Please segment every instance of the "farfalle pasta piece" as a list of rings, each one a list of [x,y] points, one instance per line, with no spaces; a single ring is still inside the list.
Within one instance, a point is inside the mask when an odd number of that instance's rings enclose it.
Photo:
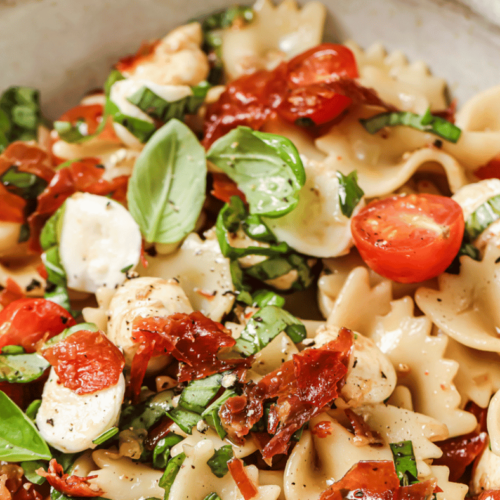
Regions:
[[[270,0],[258,0],[254,6],[254,19],[248,26],[224,30],[222,34],[222,57],[226,72],[230,79],[234,79],[244,74],[253,72],[260,69],[273,69],[281,60],[289,59],[300,53],[321,43],[326,10],[324,5],[317,1],[308,2],[303,8],[299,8],[295,0],[285,0],[275,7]]]
[[[431,336],[432,324],[428,317],[414,317],[414,302],[409,296],[391,303],[391,313],[377,317],[373,329],[366,333],[390,359],[398,372],[399,384],[407,386],[411,390],[413,404],[416,411],[434,418],[447,426],[451,437],[471,432],[476,427],[476,419],[472,414],[460,410],[460,396],[452,381],[459,367],[457,362],[444,358],[447,338]]]
[[[500,352],[500,339],[497,334],[500,323],[500,267],[497,261],[500,256],[500,250],[491,244],[486,248],[483,260],[479,263],[467,256],[460,257],[460,275],[453,275],[445,273],[438,277],[439,289],[419,288],[416,293],[415,298],[418,307],[445,333],[459,342],[467,346],[481,351]]]
[[[348,41],[345,45],[351,49],[355,56],[360,76],[360,83],[366,87],[375,89],[382,99],[402,110],[415,112],[421,114],[430,107],[432,111],[443,110],[447,106],[445,96],[446,83],[444,79],[432,75],[426,65],[421,61],[409,64],[402,51],[395,51],[388,55],[381,43],[374,44],[364,51],[354,42]]]
[[[358,120],[373,116],[373,109],[365,106],[353,106],[348,114],[339,124],[332,126],[326,134],[316,140],[316,147],[328,157],[324,161],[326,168],[339,171],[346,175],[356,170],[358,175],[358,183],[368,198],[387,195],[395,191],[408,181],[417,170],[444,171],[451,191],[455,192],[468,182],[463,168],[451,154],[435,147],[427,147],[435,142],[437,136],[403,126],[391,127],[383,133],[371,135],[364,128]]]
[[[471,496],[478,495],[483,491],[492,490],[500,490],[500,456],[497,455],[487,446],[480,457],[473,470],[472,479],[470,483],[470,492]]]
[[[449,482],[449,471],[448,467],[442,466],[431,466],[431,475],[425,479],[433,478],[437,479],[437,484],[442,491],[436,494],[437,500],[464,500],[465,497],[468,491],[467,485],[460,483]]]
[[[487,416],[487,428],[490,441],[490,448],[493,453],[499,457],[500,457],[500,391],[498,391],[491,400],[489,404]]]

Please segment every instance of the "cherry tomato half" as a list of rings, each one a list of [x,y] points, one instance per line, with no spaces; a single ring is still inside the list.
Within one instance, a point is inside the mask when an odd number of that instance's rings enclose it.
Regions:
[[[351,228],[355,244],[361,256],[370,268],[379,274],[395,281],[405,283],[420,282],[434,277],[444,272],[454,259],[461,245],[464,231],[464,219],[461,207],[450,198],[427,194],[396,196],[370,203],[352,219]]]
[[[27,298],[17,300],[13,302],[0,312],[0,348],[9,345],[17,345],[21,346],[28,352],[34,352],[36,343],[46,335],[50,338],[60,333],[65,329],[76,324],[75,320],[71,316],[66,310],[57,304],[48,300],[42,299]]]
[[[292,87],[303,87],[321,83],[327,83],[336,80],[340,77],[349,78],[356,78],[359,76],[355,59],[351,50],[343,45],[328,43],[323,43],[304,52],[291,59],[288,64],[288,78],[289,82]]]

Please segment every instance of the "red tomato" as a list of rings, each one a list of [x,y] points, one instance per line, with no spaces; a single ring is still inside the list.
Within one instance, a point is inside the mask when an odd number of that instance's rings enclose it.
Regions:
[[[308,119],[312,121],[311,125],[321,125],[331,121],[341,114],[342,112],[350,106],[352,102],[351,98],[337,93],[330,89],[327,84],[315,84],[310,86],[294,89],[289,91],[279,107],[277,111],[284,119],[293,123],[301,119]]]
[[[257,488],[246,472],[243,462],[239,458],[233,457],[227,464],[230,473],[238,487],[239,490],[245,500],[250,500],[256,497],[259,492]]]
[[[48,300],[37,298],[26,298],[14,301],[0,312],[0,348],[9,345],[20,345],[28,352],[34,352],[36,343],[47,335],[47,339],[61,333],[64,329],[77,324],[71,316],[66,310],[57,304]]]
[[[115,65],[116,69],[122,73],[129,73],[134,71],[137,65],[141,64],[145,62],[149,61],[154,57],[154,53],[156,48],[160,42],[160,40],[156,40],[151,42],[143,41],[136,54],[126,56],[118,61],[119,62]]]
[[[359,76],[355,59],[353,54],[350,49],[342,45],[327,43],[323,43],[304,52],[291,59],[288,63],[288,78],[289,82],[292,87],[304,87],[320,83],[327,83],[339,79],[339,77],[350,78],[356,78]]]
[[[487,164],[483,166],[478,168],[474,173],[479,179],[483,180],[487,179],[496,178],[500,179],[500,157],[496,157],[491,160]]]
[[[461,207],[450,198],[427,194],[396,196],[370,203],[352,219],[351,228],[355,244],[361,256],[370,268],[383,276],[398,282],[407,283],[420,282],[434,277],[444,272],[454,259],[461,245],[464,231],[464,219]]]
[[[64,340],[45,350],[42,354],[54,368],[62,384],[67,388],[72,390],[78,394],[89,394],[117,384],[125,363],[123,354],[103,333],[83,330],[74,333]]]
[[[246,198],[243,192],[239,190],[236,183],[229,178],[226,174],[218,173],[212,173],[213,183],[213,188],[211,194],[216,198],[226,203],[229,203],[232,196],[239,196],[246,204]]]

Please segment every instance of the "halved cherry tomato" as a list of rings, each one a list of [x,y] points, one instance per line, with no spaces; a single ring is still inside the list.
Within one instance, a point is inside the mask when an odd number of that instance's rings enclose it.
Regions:
[[[444,272],[454,259],[461,245],[464,231],[464,219],[461,207],[450,198],[427,194],[412,194],[405,196],[395,196],[370,203],[352,219],[351,228],[355,244],[361,256],[370,268],[383,276],[398,282],[407,283],[420,282],[434,277]]]
[[[500,155],[491,160],[485,165],[480,167],[474,171],[474,175],[476,175],[479,179],[483,180],[487,179],[496,178],[500,179]]]
[[[292,88],[305,87],[316,84],[325,83],[337,80],[341,77],[348,78],[356,78],[359,76],[355,59],[351,50],[343,45],[328,43],[323,43],[304,52],[291,59],[288,63],[288,80]]]
[[[232,196],[239,196],[245,204],[246,202],[246,198],[243,192],[239,190],[236,183],[229,178],[226,174],[220,173],[212,173],[213,183],[213,188],[211,194],[216,198],[226,203],[229,203]]]
[[[34,352],[36,343],[45,337],[50,338],[60,333],[66,328],[73,326],[77,323],[66,310],[57,304],[51,301],[39,298],[25,298],[13,302],[0,312],[0,348],[9,345],[17,345],[21,346],[28,352]]]

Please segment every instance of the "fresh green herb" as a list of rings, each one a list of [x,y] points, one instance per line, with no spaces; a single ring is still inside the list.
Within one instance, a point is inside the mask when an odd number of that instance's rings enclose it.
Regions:
[[[4,460],[10,462],[14,462],[38,460],[51,460],[51,454],[47,445],[32,422],[4,392],[0,391],[0,421],[3,423],[0,427],[0,460]]]
[[[135,164],[134,170],[129,182],[127,196],[129,210],[141,229],[147,241],[159,243],[174,243],[179,241],[194,229],[204,201],[206,185],[206,163],[204,150],[191,130],[180,121],[173,119],[157,131],[142,151]]]
[[[240,5],[235,5],[210,15],[202,21],[202,30],[206,32],[207,31],[230,28],[236,20],[240,20],[245,23],[251,23],[254,18],[254,12],[251,7]]]
[[[112,427],[100,435],[92,441],[95,445],[100,445],[108,441],[114,437],[120,432],[118,427]]]
[[[95,136],[95,134],[89,135],[87,132],[87,124],[82,118],[81,120],[77,120],[75,124],[65,121],[55,121],[53,125],[55,130],[58,134],[60,139],[68,143],[75,143],[82,142],[91,138]]]
[[[152,90],[145,86],[143,86],[131,96],[126,99],[136,106],[150,117],[165,123],[174,118],[183,121],[186,114],[195,114],[202,104],[211,85],[207,82],[202,82],[197,86],[192,88],[192,95],[183,98],[176,101],[168,101],[154,93]]]
[[[271,291],[265,290],[259,290],[253,294],[252,298],[253,304],[257,307],[262,308],[268,305],[282,308],[285,304],[285,299],[281,296]]]
[[[180,442],[184,439],[183,437],[173,433],[169,433],[167,436],[159,440],[154,449],[153,454],[153,466],[156,468],[163,469],[166,467],[170,453],[171,448]]]
[[[465,235],[469,242],[473,242],[476,238],[494,222],[500,218],[500,194],[489,199],[477,208],[467,219],[465,223]]]
[[[278,135],[255,131],[247,127],[240,126],[219,139],[213,144],[207,154],[207,158],[237,183],[238,187],[244,193],[249,204],[251,214],[257,214],[269,217],[281,217],[295,208],[298,202],[300,189],[305,184],[305,172],[298,151],[290,140]]]
[[[19,383],[26,383],[34,381],[41,377],[50,365],[44,358],[37,353],[32,353],[30,354],[4,354],[0,355],[0,382]]]
[[[459,250],[458,256],[460,256],[464,255],[468,256],[474,260],[479,261],[480,259],[480,253],[478,249],[470,243],[463,242]]]
[[[1,350],[1,354],[24,354],[25,352],[24,348],[22,346],[12,345],[7,345],[9,346],[4,346]]]
[[[244,303],[248,305],[252,305],[253,300],[250,292],[252,288],[244,283],[244,274],[242,268],[237,260],[232,260],[230,264],[230,268],[231,278],[236,292],[237,300]]]
[[[192,435],[192,430],[202,418],[199,414],[177,407],[171,410],[166,415],[177,424],[181,430],[188,434]]]
[[[206,500],[221,500],[217,493],[213,492],[209,494],[203,499]]]
[[[50,493],[50,499],[53,500],[86,500],[84,499],[88,497],[77,497],[65,495],[64,493],[58,491],[53,488],[51,488]],[[92,500],[109,500],[109,499],[102,497],[92,497]]]
[[[159,482],[159,486],[165,490],[165,494],[164,498],[167,500],[169,496],[170,490],[181,467],[187,456],[183,453],[182,453],[170,459],[168,463],[164,473]]]
[[[108,76],[106,81],[104,85],[104,92],[106,97],[109,97],[112,85],[118,81],[120,81],[126,79],[124,75],[119,71],[115,69],[111,71],[111,72]]]
[[[156,128],[155,124],[138,118],[123,114],[115,103],[108,98],[105,105],[103,121],[104,121],[104,117],[111,117],[115,123],[118,123],[124,127],[142,143],[146,143],[155,132]]]
[[[364,191],[359,186],[357,182],[357,173],[355,170],[346,176],[339,171],[336,172],[339,184],[339,200],[342,212],[346,217],[350,218],[354,210],[364,195]]]
[[[290,337],[293,342],[301,342],[306,336],[306,331],[304,325],[296,318],[286,311],[275,306],[265,306],[251,317],[248,322],[237,341],[234,349],[246,357],[255,354],[261,350],[283,331]]]
[[[207,462],[213,474],[219,478],[223,477],[227,474],[229,470],[227,464],[233,457],[233,450],[231,445],[225,445],[220,448],[214,451],[214,454]]]
[[[20,171],[17,166],[13,165],[6,170],[0,177],[0,182],[5,186],[7,190],[21,197],[26,200],[32,200],[37,198],[44,190],[47,186],[47,181],[31,173]]]
[[[262,242],[272,243],[276,241],[276,237],[269,228],[258,215],[253,215],[249,214],[242,221],[242,228],[247,235],[254,240]]]
[[[416,461],[413,448],[412,441],[404,441],[397,443],[391,443],[390,446],[393,456],[396,470],[398,477],[402,486],[407,486],[416,482],[418,482],[417,476],[418,476]]]
[[[41,405],[41,401],[42,400],[39,399],[32,401],[27,408],[25,414],[26,412],[27,417],[34,422],[36,418],[36,416]]]
[[[173,391],[169,390],[157,393],[138,405],[129,405],[124,407],[121,414],[119,426],[120,429],[144,429],[148,430],[154,426],[164,416],[173,408],[172,400],[174,396]]]
[[[45,483],[46,479],[35,472],[37,470],[41,468],[47,471],[47,463],[40,461],[25,461],[20,463],[20,465],[24,471],[24,475],[29,482],[39,485]]]
[[[129,265],[123,268],[120,272],[125,273],[126,273],[133,268],[133,264]]]
[[[450,142],[455,143],[459,140],[462,130],[450,122],[438,116],[433,116],[428,109],[424,115],[420,115],[410,112],[387,112],[379,114],[367,119],[360,119],[361,123],[368,133],[372,134],[376,133],[385,127],[402,125],[411,127],[421,131],[434,134]]]
[[[201,416],[212,428],[214,428],[221,439],[224,439],[227,434],[222,425],[219,415],[219,410],[228,399],[232,397],[237,395],[235,391],[230,389],[226,389],[226,391],[203,412]]]
[[[180,406],[189,411],[201,414],[205,409],[210,401],[215,397],[221,386],[222,379],[224,374],[220,373],[215,374],[203,379],[191,381],[183,391],[179,400],[179,406]]]

